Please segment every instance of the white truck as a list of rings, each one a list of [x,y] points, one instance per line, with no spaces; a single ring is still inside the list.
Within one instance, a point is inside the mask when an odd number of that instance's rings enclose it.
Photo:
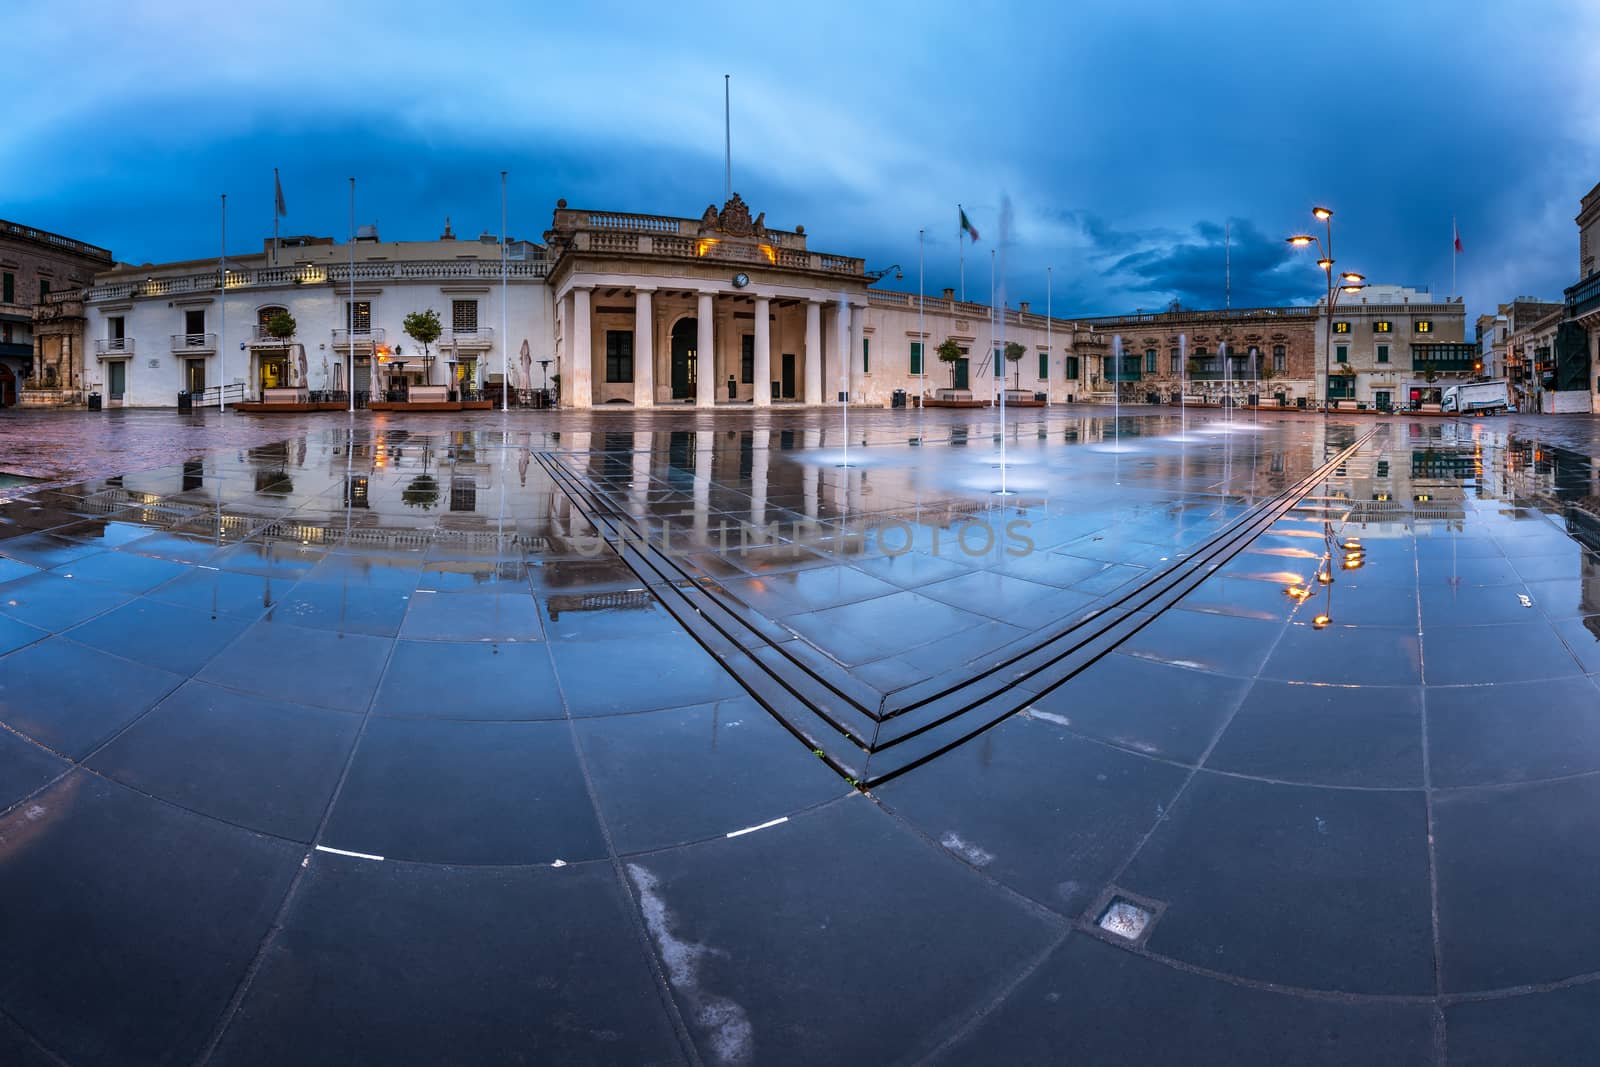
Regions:
[[[1471,382],[1446,388],[1442,393],[1440,410],[1444,413],[1491,413],[1511,410],[1508,386],[1505,379],[1491,379],[1483,381]]]

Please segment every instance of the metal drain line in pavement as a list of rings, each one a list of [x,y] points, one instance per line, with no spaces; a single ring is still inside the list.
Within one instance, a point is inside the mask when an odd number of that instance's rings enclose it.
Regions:
[[[537,460],[564,494],[671,615],[735,677],[757,702],[845,777],[863,787],[879,784],[959,745],[1062,684],[1122,644],[1223,566],[1375,437],[1377,427],[1361,435],[1300,481],[1249,509],[1170,566],[1154,574],[1107,605],[1064,626],[1043,627],[996,651],[988,667],[934,676],[885,697],[856,682],[847,670],[818,654],[801,659],[791,648],[799,639],[776,623],[720,596],[713,578],[688,572],[677,560],[656,548],[628,515],[549,452],[538,453]]]

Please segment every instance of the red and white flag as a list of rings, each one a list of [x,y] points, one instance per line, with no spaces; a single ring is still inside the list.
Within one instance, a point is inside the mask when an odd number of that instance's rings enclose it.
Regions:
[[[1453,248],[1455,253],[1458,254],[1462,252],[1462,244],[1458,228],[1453,217],[1452,223],[1453,229]]]

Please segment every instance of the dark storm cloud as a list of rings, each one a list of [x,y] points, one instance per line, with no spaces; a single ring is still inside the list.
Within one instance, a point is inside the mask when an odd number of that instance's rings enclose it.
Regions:
[[[776,226],[806,225],[814,247],[902,265],[910,289],[922,230],[927,292],[961,284],[954,205],[965,203],[986,240],[966,253],[967,295],[984,300],[1002,195],[1017,212],[1001,284],[1009,300],[1043,304],[1048,276],[1057,311],[1100,313],[1223,300],[1221,219],[1233,219],[1233,301],[1239,305],[1313,300],[1317,273],[1280,245],[1316,201],[1336,207],[1340,263],[1380,281],[1449,286],[1451,216],[1462,229],[1461,286],[1471,310],[1525,292],[1554,297],[1577,273],[1572,220],[1578,199],[1600,176],[1600,122],[1581,77],[1600,46],[1600,11],[1580,0],[1536,0],[1520,9],[1514,36],[1492,8],[1425,0],[1400,5],[1357,0],[1320,13],[1313,28],[1298,7],[1231,0],[1008,4],[978,16],[969,5],[818,1],[805,18],[759,5],[598,3],[560,6],[484,2],[464,20],[457,9],[402,1],[217,7],[192,1],[110,6],[71,1],[9,13],[14,83],[44,87],[8,116],[8,152],[0,154],[0,215],[108,245],[123,259],[157,261],[215,254],[218,193],[229,192],[231,250],[255,250],[271,229],[271,168],[282,169],[291,233],[346,234],[348,175],[358,177],[357,215],[390,239],[435,237],[449,214],[458,236],[499,229],[499,170],[510,169],[510,230],[537,239],[558,196],[581,206],[691,216],[722,196],[722,77],[733,73],[734,186]],[[1322,55],[1338,55],[1337,77],[1323,76]]]

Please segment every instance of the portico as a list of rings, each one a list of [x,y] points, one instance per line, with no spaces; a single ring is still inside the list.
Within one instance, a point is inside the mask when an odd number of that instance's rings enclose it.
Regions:
[[[549,275],[556,311],[556,346],[562,405],[581,408],[603,406],[818,404],[847,389],[852,368],[844,353],[861,349],[868,282],[861,260],[808,252],[803,231],[769,231],[736,194],[720,211],[711,206],[699,220],[577,211],[560,202],[547,241],[554,263]]]

